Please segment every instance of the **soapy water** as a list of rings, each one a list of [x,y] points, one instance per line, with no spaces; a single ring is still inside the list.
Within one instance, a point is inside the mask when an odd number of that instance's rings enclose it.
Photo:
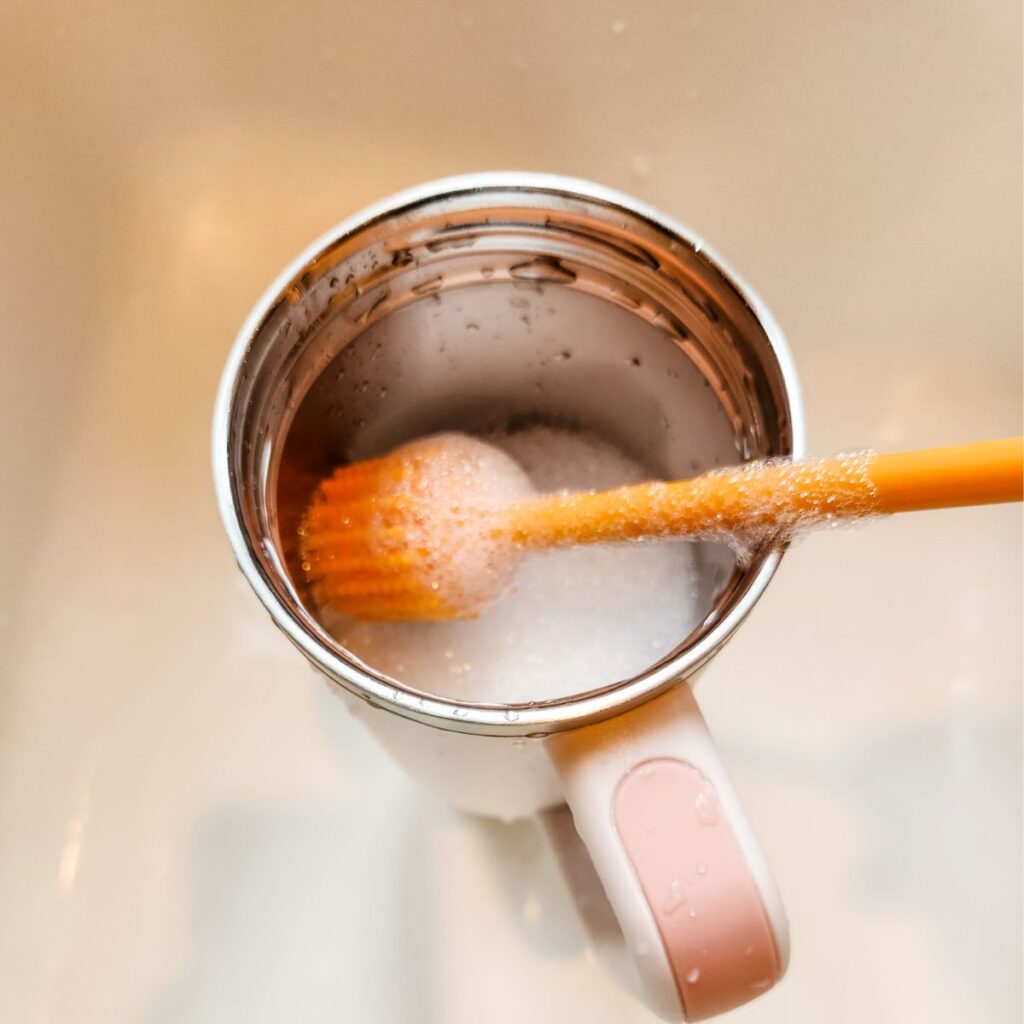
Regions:
[[[321,622],[344,647],[375,669],[426,692],[454,699],[490,703],[516,703],[558,698],[605,686],[641,672],[668,654],[700,621],[698,548],[684,539],[661,538],[640,543],[580,547],[513,554],[519,563],[511,590],[475,619],[422,622],[360,622],[328,608],[321,610]],[[603,490],[650,480],[652,471],[595,434],[536,425],[493,432],[481,438],[500,452],[490,464],[496,503],[528,493],[527,481],[536,492]],[[458,571],[460,558],[477,557],[451,538],[445,548],[456,561],[448,569]],[[461,521],[470,521],[482,511],[473,507],[474,496],[465,493]],[[499,579],[505,577],[507,566],[493,566]]]

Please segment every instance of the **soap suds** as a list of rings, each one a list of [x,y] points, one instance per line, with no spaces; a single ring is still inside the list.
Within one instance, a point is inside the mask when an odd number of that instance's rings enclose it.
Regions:
[[[373,668],[424,691],[449,698],[488,703],[510,703],[552,699],[598,688],[639,673],[672,651],[698,622],[698,546],[682,540],[662,539],[647,542],[530,552],[522,558],[513,589],[476,619],[426,622],[360,622],[326,609],[321,615],[325,627],[350,651]],[[596,435],[544,426],[496,431],[482,438],[515,460],[538,492],[602,490],[649,480],[652,472]],[[513,479],[505,472],[506,485],[515,490]]]

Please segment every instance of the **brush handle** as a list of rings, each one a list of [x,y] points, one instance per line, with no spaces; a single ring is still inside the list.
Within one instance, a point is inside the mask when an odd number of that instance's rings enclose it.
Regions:
[[[1016,438],[884,455],[867,453],[791,463],[757,463],[677,482],[653,482],[602,492],[544,496],[516,504],[509,509],[504,532],[524,547],[551,547],[627,540],[656,536],[735,533],[811,526],[824,521],[903,511],[1020,501],[1024,492],[1024,438]]]
[[[955,446],[873,456],[870,471],[882,512],[898,512],[1022,501],[1024,494],[1024,438],[1018,437]]]

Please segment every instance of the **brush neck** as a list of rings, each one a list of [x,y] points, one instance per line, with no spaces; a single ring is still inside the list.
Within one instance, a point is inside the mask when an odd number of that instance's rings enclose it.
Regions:
[[[650,483],[593,493],[583,492],[543,496],[519,502],[509,508],[502,533],[519,546],[527,548],[543,548],[606,543],[642,538],[665,532],[656,515],[657,492],[670,484]]]
[[[960,446],[884,455],[861,453],[789,463],[757,463],[715,471],[687,481],[647,483],[604,492],[541,496],[510,507],[503,531],[515,544],[532,549],[671,536],[726,537],[730,534],[765,539],[836,521],[886,513],[1021,500],[1024,465],[1024,441],[1020,437]]]
[[[518,503],[509,510],[504,531],[514,543],[527,548],[559,547],[580,544],[595,544],[668,536],[725,537],[731,534],[760,535],[767,539],[784,532],[838,518],[851,518],[880,512],[877,491],[868,473],[871,455],[855,455],[836,459],[777,464],[758,464],[713,472],[690,480],[674,482],[653,482],[602,492],[544,496]]]

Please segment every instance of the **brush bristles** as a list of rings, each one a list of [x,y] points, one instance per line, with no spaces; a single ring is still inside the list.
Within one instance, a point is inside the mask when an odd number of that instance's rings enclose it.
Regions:
[[[464,435],[446,434],[411,442],[386,457],[341,468],[324,480],[314,494],[299,531],[303,571],[317,605],[366,620],[442,620],[474,617],[501,596],[513,580],[522,554],[501,527],[509,504],[533,493],[529,480],[516,462],[496,448]]]
[[[454,612],[420,571],[428,552],[408,548],[408,525],[416,516],[409,494],[409,473],[415,468],[396,456],[339,468],[323,481],[315,493],[299,529],[303,573],[317,603],[365,620],[452,619]]]

